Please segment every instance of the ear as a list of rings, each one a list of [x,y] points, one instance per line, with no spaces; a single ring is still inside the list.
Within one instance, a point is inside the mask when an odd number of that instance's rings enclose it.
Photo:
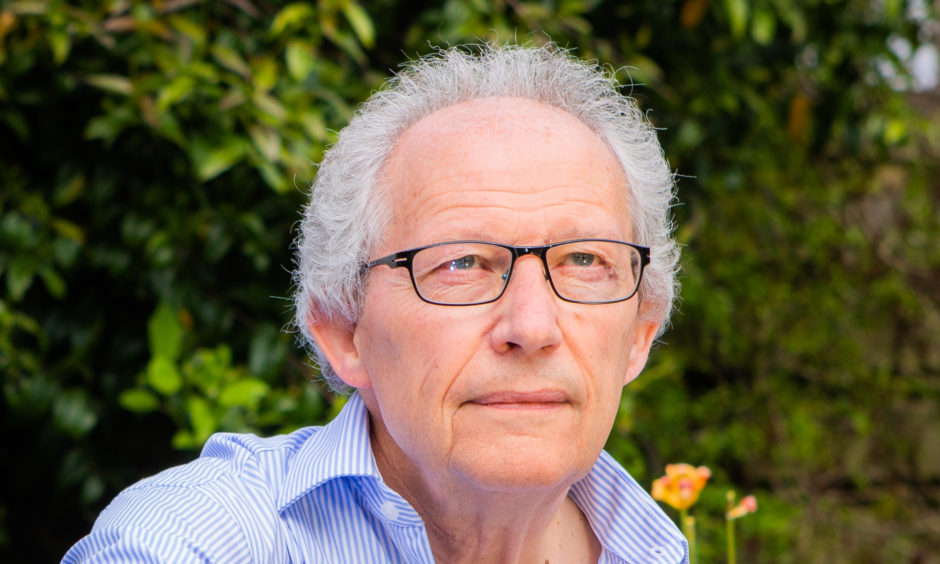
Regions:
[[[627,374],[625,375],[624,386],[634,380],[644,368],[647,361],[653,340],[659,328],[659,324],[651,321],[637,321],[635,328],[634,328]]]
[[[316,317],[312,314],[307,317],[308,328],[323,354],[337,375],[348,385],[355,388],[366,388],[371,387],[371,381],[361,359],[355,340],[355,325],[343,319],[336,319],[332,320],[325,316]]]

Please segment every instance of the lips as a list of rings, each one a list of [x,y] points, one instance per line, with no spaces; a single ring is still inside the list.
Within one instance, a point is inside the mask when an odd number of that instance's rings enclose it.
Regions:
[[[475,398],[468,403],[482,406],[500,408],[544,408],[555,407],[568,403],[569,399],[566,393],[558,390],[537,390],[535,391],[502,391],[485,394]]]

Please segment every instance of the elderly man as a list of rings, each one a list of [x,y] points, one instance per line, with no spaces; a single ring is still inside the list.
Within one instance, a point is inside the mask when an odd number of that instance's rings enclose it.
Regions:
[[[639,485],[602,450],[612,426],[623,387],[638,375],[672,305],[677,255],[669,215],[674,183],[653,131],[631,99],[623,97],[609,76],[555,48],[481,48],[446,50],[414,63],[367,101],[327,154],[318,173],[298,244],[297,321],[313,346],[324,375],[335,389],[353,392],[339,416],[327,425],[273,438],[223,434],[212,437],[198,460],[142,481],[119,495],[99,518],[93,531],[66,555],[65,561],[267,562],[686,562],[686,541]]]

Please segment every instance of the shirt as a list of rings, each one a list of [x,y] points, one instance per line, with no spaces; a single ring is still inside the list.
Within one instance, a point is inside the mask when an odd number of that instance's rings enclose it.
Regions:
[[[199,459],[145,479],[126,489],[101,513],[92,530],[66,553],[62,563],[99,562],[239,563],[434,563],[424,523],[412,506],[383,482],[371,448],[367,409],[355,392],[335,419],[324,427],[307,427],[287,435],[265,438],[245,434],[217,433],[208,440]],[[603,549],[599,563],[688,563],[688,552],[685,538],[652,498],[604,451],[586,477],[572,485],[569,494],[590,523]]]

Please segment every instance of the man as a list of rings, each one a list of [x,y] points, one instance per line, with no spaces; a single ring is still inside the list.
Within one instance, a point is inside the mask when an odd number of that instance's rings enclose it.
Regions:
[[[67,554],[64,561],[271,562],[686,562],[686,541],[648,495],[602,449],[613,423],[623,386],[637,377],[671,308],[677,256],[669,215],[674,183],[654,133],[637,108],[603,72],[555,48],[481,47],[472,52],[455,48],[414,63],[366,102],[322,161],[298,240],[297,318],[333,388],[353,392],[338,418],[324,428],[308,428],[274,439],[220,433],[209,440],[200,459],[137,483],[117,497],[98,519],[92,532]]]

